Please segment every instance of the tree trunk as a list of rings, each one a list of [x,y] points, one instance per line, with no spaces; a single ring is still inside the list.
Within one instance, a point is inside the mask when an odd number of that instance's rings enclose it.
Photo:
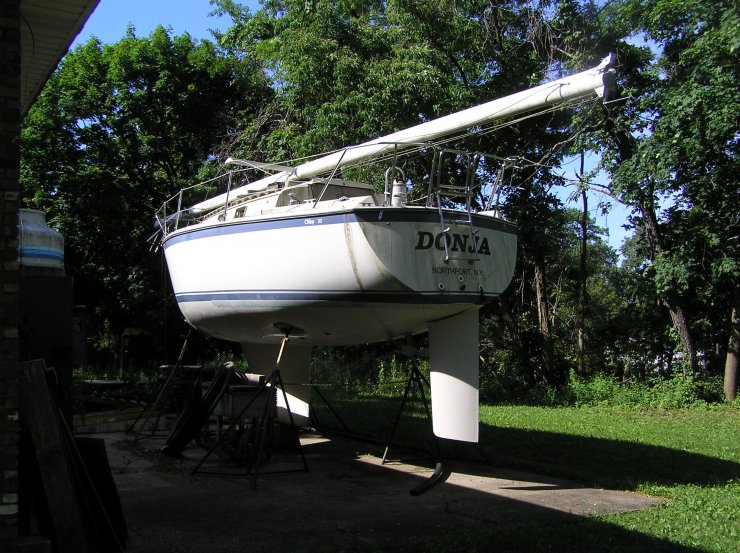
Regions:
[[[577,329],[578,337],[578,349],[577,372],[579,376],[583,376],[586,372],[585,361],[585,353],[586,349],[585,336],[585,320],[588,301],[587,284],[587,240],[588,218],[588,204],[587,191],[582,181],[582,192],[581,190],[583,208],[581,222],[581,237],[580,268],[579,272],[580,286]],[[583,179],[584,165],[584,156],[582,151],[581,156],[580,178]]]
[[[740,347],[740,290],[736,289],[734,296],[733,306],[731,318],[731,326],[725,365],[724,380],[724,392],[725,398],[729,401],[734,401],[737,396],[737,376],[738,354]]]
[[[546,278],[544,268],[544,262],[541,260],[536,260],[534,265],[535,269],[535,280],[537,307],[542,349],[541,355],[543,366],[543,373],[549,384],[556,385],[560,383],[559,379],[555,373],[554,360],[554,350],[547,298]]]
[[[503,294],[495,300],[498,305],[497,313],[501,316],[512,337],[512,345],[515,355],[521,366],[523,380],[527,386],[533,386],[535,382],[534,372],[525,348],[514,313],[512,302],[508,294]]]
[[[691,369],[695,373],[698,369],[698,359],[688,322],[675,281],[671,280],[668,284],[668,288],[663,297],[667,304],[674,327],[679,337],[683,352],[689,360]],[[662,241],[656,217],[653,208],[641,203],[640,207],[643,217],[647,239],[655,255],[662,252]],[[683,364],[684,377],[686,375],[685,364]]]
[[[677,332],[682,345],[683,352],[688,358],[692,373],[698,372],[698,359],[697,354],[689,328],[688,321],[680,301],[678,294],[672,284],[665,297],[674,326]],[[686,372],[685,363],[682,363],[682,370],[685,378]]]

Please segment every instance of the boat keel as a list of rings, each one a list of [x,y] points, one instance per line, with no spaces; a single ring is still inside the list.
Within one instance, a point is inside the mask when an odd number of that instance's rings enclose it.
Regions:
[[[468,442],[478,442],[479,432],[479,316],[477,308],[452,317],[429,324],[430,366],[430,379],[433,431],[437,437]]]

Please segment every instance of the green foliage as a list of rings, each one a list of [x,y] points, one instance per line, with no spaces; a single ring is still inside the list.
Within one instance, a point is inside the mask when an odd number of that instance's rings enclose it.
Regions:
[[[477,0],[452,3],[437,0],[380,2],[363,0],[344,2],[271,0],[253,15],[232,2],[217,1],[217,7],[234,18],[235,25],[221,37],[221,44],[254,57],[264,63],[281,98],[274,114],[281,124],[272,126],[260,144],[244,138],[256,154],[273,157],[286,154],[298,157],[361,142],[530,85],[538,81],[547,67],[547,63],[520,50],[523,55],[511,55],[526,44],[530,36],[526,16],[532,8],[512,1],[501,7]],[[526,143],[527,138],[508,135],[499,140]],[[533,20],[542,14],[531,13]]]
[[[316,348],[312,355],[311,366],[311,379],[316,385],[332,390],[332,394],[350,397],[354,394],[398,398],[402,396],[412,369],[412,360],[402,355],[395,346],[387,347],[378,345],[359,348]],[[416,361],[420,372],[428,378],[429,372],[428,361],[420,359]]]
[[[262,76],[251,61],[229,56],[208,41],[195,41],[188,35],[174,36],[160,26],[147,38],[136,37],[132,29],[116,44],[104,45],[94,38],[67,54],[26,117],[22,131],[21,183],[25,205],[46,210],[51,224],[65,236],[67,271],[76,278],[75,301],[89,307],[94,327],[106,324],[115,337],[126,326],[146,326],[154,332],[165,314],[161,266],[148,241],[154,230],[151,216],[158,206],[197,174],[202,164],[215,152],[224,135],[241,119],[250,117],[269,94]]]
[[[409,375],[409,370],[407,366],[400,364],[397,358],[393,355],[388,362],[382,361],[379,362],[377,377],[377,383],[372,391],[373,393],[388,396],[400,396],[403,392],[404,387]]]
[[[640,409],[681,409],[685,408],[706,409],[712,404],[722,403],[722,377],[702,375],[698,378],[677,374],[670,378],[655,376],[642,381],[624,381],[607,374],[597,374],[583,378],[571,371],[567,383],[559,388],[542,383],[527,388],[512,375],[492,381],[484,376],[488,373],[482,372],[481,379],[481,392],[484,401],[488,403],[502,403],[521,401],[529,404],[548,406],[610,406]]]
[[[535,298],[533,266],[544,268],[550,336],[554,342],[555,372],[577,366],[577,326],[581,309],[585,310],[586,375],[602,374],[643,382],[654,369],[670,377],[675,350],[693,346],[711,374],[721,373],[730,329],[732,300],[740,273],[737,252],[739,190],[736,181],[737,168],[738,70],[736,59],[738,17],[730,2],[676,2],[660,0],[625,0],[607,3],[600,11],[587,2],[560,2],[550,23],[555,43],[573,53],[570,63],[580,62],[588,52],[608,49],[617,51],[620,101],[603,110],[607,120],[594,120],[586,110],[578,113],[576,126],[590,125],[594,131],[579,136],[572,150],[591,149],[602,155],[602,167],[612,178],[605,191],[634,211],[630,223],[636,235],[625,245],[623,266],[603,256],[596,238],[588,241],[588,303],[583,307],[578,293],[579,228],[565,228],[560,205],[548,196],[549,190],[532,185],[529,194],[512,194],[506,207],[510,217],[521,224],[518,275],[508,294],[492,307],[492,318],[484,323],[484,373],[506,381],[506,371],[517,373],[529,389],[554,382],[543,360],[542,307]],[[633,44],[644,38],[650,47]],[[694,359],[684,356],[691,371]]]
[[[567,403],[578,406],[598,404],[637,407],[646,407],[662,409],[671,408],[684,408],[705,404],[701,397],[701,390],[692,377],[683,378],[678,376],[668,379],[657,378],[645,383],[620,383],[615,378],[604,375],[597,375],[590,379],[584,380],[572,373],[567,387],[562,393]]]
[[[683,329],[676,328],[677,336],[692,334],[700,351],[710,351],[718,344],[727,344],[729,308],[740,275],[737,246],[738,222],[736,210],[740,197],[735,176],[738,170],[738,146],[737,123],[740,117],[736,94],[738,87],[737,30],[740,25],[736,6],[731,2],[677,2],[665,0],[624,0],[607,6],[607,28],[625,35],[644,33],[645,38],[653,41],[659,53],[652,61],[645,51],[624,45],[626,71],[621,78],[628,96],[624,118],[615,119],[609,141],[602,143],[607,161],[605,167],[613,177],[612,191],[637,212],[632,222],[645,233],[641,259],[649,261],[649,270],[643,275],[651,280],[658,297],[673,311],[682,308],[689,320]],[[621,133],[630,133],[632,138],[625,141]]]
[[[202,366],[204,370],[210,371],[214,371],[218,369],[227,362],[233,363],[235,372],[252,372],[246,360],[242,355],[226,352],[217,352],[215,355],[203,361]]]

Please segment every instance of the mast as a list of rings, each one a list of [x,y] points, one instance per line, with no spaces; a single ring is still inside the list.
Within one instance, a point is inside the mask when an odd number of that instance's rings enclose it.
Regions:
[[[439,118],[358,145],[343,149],[251,183],[231,190],[228,196],[232,199],[266,189],[271,183],[297,179],[308,179],[346,165],[378,156],[394,148],[403,149],[403,142],[411,145],[434,140],[472,127],[559,103],[593,93],[603,97],[605,89],[612,85],[614,57],[610,53],[599,65],[591,69]],[[192,206],[188,212],[198,215],[221,206],[226,202],[226,193]]]

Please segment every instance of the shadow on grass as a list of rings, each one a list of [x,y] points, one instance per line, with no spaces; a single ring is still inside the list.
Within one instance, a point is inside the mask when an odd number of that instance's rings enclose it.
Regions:
[[[535,524],[510,524],[492,531],[484,530],[468,551],[527,552],[547,552],[596,553],[642,553],[648,551],[652,553],[684,553],[705,551],[701,549],[688,547],[633,531],[595,519],[571,517],[568,521],[552,521]]]
[[[669,486],[691,484],[700,485],[721,484],[740,477],[740,464],[695,453],[659,446],[601,438],[577,436],[568,434],[497,427],[481,424],[481,443],[493,464],[519,468],[573,478],[584,484],[628,490],[634,490],[641,484],[653,484]]]
[[[704,455],[657,445],[553,432],[498,427],[481,423],[480,448],[457,442],[442,442],[440,454],[443,459],[473,462],[461,470],[470,474],[507,478],[508,468],[573,480],[573,487],[590,486],[621,490],[634,490],[643,484],[669,486],[688,485],[721,485],[740,478],[740,464]],[[420,539],[417,546],[405,542],[382,550],[403,552],[548,551],[637,553],[642,551],[685,553],[704,550],[674,543],[596,518],[569,515],[541,506],[525,506],[514,498],[494,497],[487,493],[477,492],[465,496],[465,501],[481,507],[470,517],[481,522],[473,533],[460,528],[455,538],[434,541]],[[382,456],[382,446],[387,445],[399,407],[399,398],[349,397],[332,401],[334,407],[350,428],[376,441],[364,451]],[[405,410],[400,419],[393,442],[408,447],[410,451],[431,450],[431,426],[418,404]],[[420,502],[427,501],[439,494],[455,494],[457,486],[449,480],[421,496]],[[406,456],[409,462],[423,465],[431,461],[431,456],[411,459],[399,448],[393,447],[390,456]],[[521,491],[534,492],[550,486],[553,479],[538,477],[545,487],[536,486]],[[326,408],[323,412],[324,421],[332,425],[337,422]],[[506,513],[525,508],[525,516],[506,517]],[[481,463],[481,452],[485,453],[489,464]],[[452,471],[460,470],[453,461]]]
[[[708,456],[666,447],[619,440],[574,435],[561,433],[498,427],[480,423],[480,450],[469,444],[442,441],[441,454],[443,458],[481,462],[481,450],[493,466],[515,468],[569,478],[586,485],[633,491],[642,484],[653,484],[666,486],[692,484],[698,485],[721,484],[740,478],[740,464]],[[376,448],[367,451],[376,454],[379,446],[387,444],[400,403],[397,398],[366,397],[362,398],[340,398],[332,401],[333,406],[353,431],[369,437],[377,442]],[[431,451],[431,426],[418,405],[405,410],[396,429],[393,442],[418,450]],[[323,409],[322,419],[334,428],[338,428],[332,414]]]

